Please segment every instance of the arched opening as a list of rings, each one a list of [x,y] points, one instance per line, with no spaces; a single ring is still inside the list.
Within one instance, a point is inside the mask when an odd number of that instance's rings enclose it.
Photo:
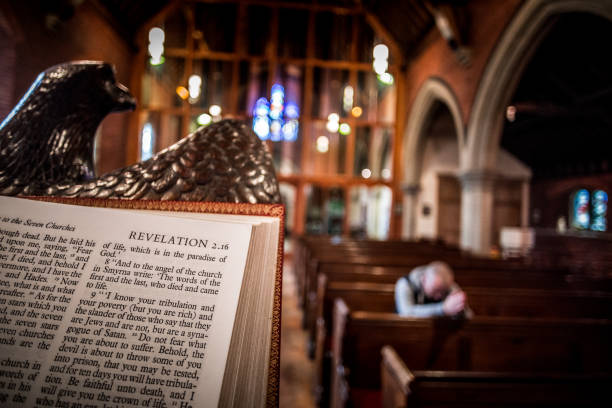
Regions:
[[[441,102],[437,102],[432,105],[429,123],[423,130],[421,146],[421,163],[419,183],[420,189],[417,201],[416,226],[416,237],[424,239],[441,239],[450,244],[459,244],[459,218],[461,202],[460,184],[457,175],[459,167],[459,154],[457,138],[453,118],[447,106]]]
[[[608,224],[598,211],[599,206],[590,199],[605,194],[612,186],[610,162],[612,123],[609,116],[612,109],[612,61],[607,53],[602,52],[600,40],[612,38],[612,22],[590,13],[568,13],[558,16],[523,73],[507,110],[500,147],[508,150],[532,169],[530,224],[536,228],[600,231]],[[576,196],[582,204],[575,206]]]
[[[460,166],[460,152],[463,146],[464,130],[460,109],[456,98],[447,84],[436,78],[431,78],[424,83],[413,104],[413,109],[410,115],[405,135],[405,143],[404,214],[403,237],[410,239],[442,239],[451,244],[458,244],[460,233],[459,222],[461,191],[458,173]]]
[[[500,158],[500,146],[513,150],[508,142],[501,144],[507,109],[528,65],[537,53],[540,45],[551,33],[559,19],[572,13],[585,13],[602,17],[607,20],[612,19],[612,3],[593,0],[576,1],[562,0],[553,2],[545,0],[530,0],[523,4],[501,37],[483,73],[473,105],[467,130],[466,148],[462,153],[462,176],[466,182],[463,191],[464,210],[462,214],[462,246],[477,253],[488,253],[492,243],[496,242],[495,230],[500,223],[494,219],[494,193]],[[522,188],[521,215],[522,223],[526,225],[527,217],[526,204],[529,200],[528,189]],[[571,54],[565,46],[563,64],[584,60]],[[597,36],[588,39],[588,43],[601,45],[601,38]],[[573,34],[579,34],[580,30],[572,26],[569,32]],[[579,76],[589,76],[584,71]],[[531,140],[530,146],[538,142]],[[474,214],[481,214],[478,220]]]

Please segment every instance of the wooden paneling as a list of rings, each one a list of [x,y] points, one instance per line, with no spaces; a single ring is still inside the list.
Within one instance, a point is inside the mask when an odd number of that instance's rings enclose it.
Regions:
[[[461,193],[461,187],[459,181],[455,176],[445,175],[439,175],[438,190],[438,237],[448,244],[453,245],[458,245],[460,240]]]
[[[493,215],[493,229],[492,236],[494,244],[499,244],[500,232],[502,227],[517,227],[521,225],[521,197],[522,181],[516,180],[496,180],[494,190]]]

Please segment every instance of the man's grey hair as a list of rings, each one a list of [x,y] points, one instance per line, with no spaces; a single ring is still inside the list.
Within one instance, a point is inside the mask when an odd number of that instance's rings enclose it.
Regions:
[[[440,261],[434,261],[427,265],[427,267],[425,271],[426,275],[436,275],[440,277],[446,284],[449,288],[454,282],[454,275],[452,270],[448,264],[444,262]]]

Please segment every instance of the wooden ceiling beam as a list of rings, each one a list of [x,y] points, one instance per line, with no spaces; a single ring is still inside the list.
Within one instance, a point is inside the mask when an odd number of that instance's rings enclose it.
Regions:
[[[330,12],[341,15],[354,14],[358,12],[357,8],[337,5],[333,5],[313,3],[304,2],[304,3],[269,0],[189,0],[193,2],[218,4],[216,3],[239,3],[249,5],[271,7],[269,8],[297,9],[322,12]]]
[[[139,45],[142,44],[143,39],[147,39],[147,29],[156,24],[160,22],[165,20],[168,15],[179,7],[183,4],[183,0],[171,0],[157,13],[152,17],[148,19],[142,24],[140,26],[136,32],[134,42]]]
[[[399,43],[393,35],[384,25],[376,15],[364,8],[360,1],[356,0],[361,8],[367,23],[370,25],[377,35],[381,37],[385,44],[389,46],[391,52],[397,60],[398,65],[403,66],[405,65],[405,53]]]

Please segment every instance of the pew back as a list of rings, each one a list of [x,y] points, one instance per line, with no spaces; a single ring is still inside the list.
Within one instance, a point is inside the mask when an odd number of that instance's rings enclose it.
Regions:
[[[361,311],[352,312],[340,298],[335,303],[332,349],[332,401],[342,400],[342,395],[350,396],[351,390],[362,389],[378,389],[380,385],[380,350],[386,343],[394,347],[408,366],[415,370],[452,370],[550,372],[581,373],[608,372],[612,366],[612,351],[609,346],[612,341],[612,321],[591,319],[539,319],[484,317],[477,317],[471,320],[433,319],[416,319],[402,318],[392,314]]]
[[[562,289],[554,290],[514,288],[499,288],[477,287],[461,287],[467,294],[469,306],[476,315],[485,316],[549,317],[586,318],[595,318],[612,319],[612,293],[596,291],[566,290]],[[394,294],[395,285],[391,283],[347,282],[331,282],[319,289],[318,294],[323,297],[322,307],[318,308],[319,316],[331,325],[331,317],[335,298],[342,298],[352,310],[362,310],[393,313],[395,309]]]
[[[382,349],[381,377],[383,382],[382,391],[382,408],[403,408],[448,407],[457,408],[488,407],[521,408],[526,406],[537,407],[596,407],[608,405],[612,400],[608,391],[612,381],[612,376],[605,374],[583,374],[547,373],[542,374],[499,372],[431,371],[410,371],[392,347],[386,346]]]

